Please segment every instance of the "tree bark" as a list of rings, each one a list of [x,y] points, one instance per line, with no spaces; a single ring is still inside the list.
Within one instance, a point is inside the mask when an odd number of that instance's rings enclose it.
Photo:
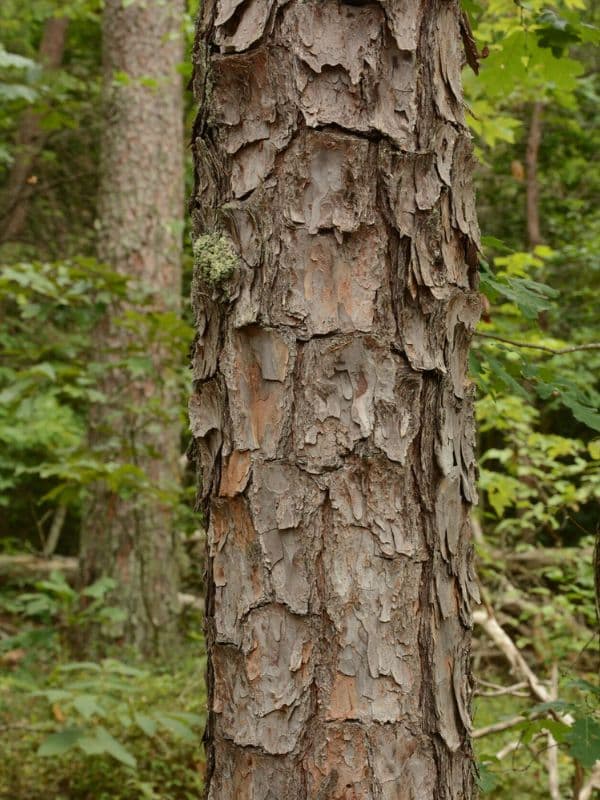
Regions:
[[[189,410],[209,527],[207,624],[209,719],[206,735],[209,800],[456,800],[474,797],[470,741],[470,598],[478,596],[471,565],[470,504],[476,500],[472,387],[466,377],[467,350],[479,314],[477,228],[471,179],[471,144],[463,113],[458,3],[446,0],[382,0],[366,4],[324,0],[207,0],[203,6],[195,52],[195,89],[200,106],[194,137],[196,185],[192,206],[196,229],[193,297],[198,335],[193,351],[194,392]]]
[[[539,209],[539,187],[537,175],[538,156],[542,137],[544,104],[538,101],[533,105],[526,150],[526,214],[528,243],[531,250],[542,243]]]
[[[0,243],[18,239],[26,223],[29,201],[36,183],[30,182],[35,164],[44,146],[46,136],[42,128],[40,115],[32,110],[28,110],[23,113],[16,139],[16,156],[9,175],[5,196],[4,208],[0,225]],[[69,19],[62,17],[52,17],[45,21],[39,49],[39,62],[45,68],[50,70],[59,68],[63,58]]]
[[[179,2],[150,3],[139,0],[125,7],[121,0],[106,0],[103,24],[103,47],[105,98],[105,123],[101,144],[101,177],[98,206],[98,258],[132,280],[132,285],[151,290],[152,302],[141,310],[179,311],[181,275],[181,221],[183,214],[183,117],[181,84],[178,67],[182,60],[183,5]],[[124,309],[114,307],[98,332],[98,354],[107,360],[100,387],[107,400],[93,410],[90,433],[95,450],[111,463],[134,465],[144,471],[152,489],[128,497],[99,482],[93,486],[82,532],[82,582],[91,583],[101,575],[112,575],[119,582],[114,601],[127,612],[128,618],[122,632],[123,639],[149,653],[165,649],[175,637],[177,617],[177,547],[173,521],[173,505],[160,492],[175,491],[179,478],[179,446],[178,395],[172,354],[157,340],[139,342],[142,332],[115,324],[115,317]],[[152,370],[139,378],[117,362],[135,353],[150,357]]]

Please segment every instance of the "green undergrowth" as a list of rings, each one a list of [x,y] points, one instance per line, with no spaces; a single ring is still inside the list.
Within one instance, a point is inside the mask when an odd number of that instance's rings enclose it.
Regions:
[[[0,726],[2,733],[0,768],[0,799],[5,800],[109,800],[192,800],[201,796],[204,763],[201,739],[204,713],[203,670],[198,643],[191,645],[176,663],[151,665],[135,662],[112,662],[112,674],[103,664],[94,664],[99,668],[47,669],[33,663],[4,674],[0,680]]]
[[[486,685],[480,687],[473,704],[473,729],[475,733],[474,746],[478,770],[478,781],[482,799],[499,800],[515,797],[531,800],[546,800],[549,796],[547,761],[550,746],[557,748],[561,793],[566,798],[575,796],[574,791],[578,778],[587,777],[600,753],[600,720],[598,715],[600,694],[596,676],[591,674],[584,677],[566,674],[562,675],[557,688],[557,699],[546,703],[535,703],[524,684],[513,693],[493,695],[492,683],[505,688],[515,684],[515,678],[503,672],[495,673],[488,667],[485,671]],[[501,725],[511,723],[507,729],[480,737],[476,734],[489,726]],[[549,744],[548,732],[554,736],[554,745]]]
[[[54,640],[51,648],[43,637],[37,648],[31,636],[26,646],[0,650],[0,800],[146,800],[197,800],[202,794],[204,763],[202,740],[206,704],[204,686],[205,655],[200,634],[189,631],[184,645],[168,658],[153,662],[115,648],[108,656],[90,661],[74,661],[68,648]],[[196,619],[193,628],[198,631],[201,623]]]

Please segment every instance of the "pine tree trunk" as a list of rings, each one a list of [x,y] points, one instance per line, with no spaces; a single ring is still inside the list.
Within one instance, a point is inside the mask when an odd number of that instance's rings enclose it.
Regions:
[[[181,279],[181,221],[183,214],[183,116],[181,82],[183,3],[150,3],[140,0],[125,4],[120,0],[107,0],[104,11],[103,44],[105,99],[105,122],[101,145],[102,157],[98,212],[99,229],[98,252],[100,260],[153,293],[148,309],[179,312]],[[122,630],[123,639],[147,652],[159,652],[175,639],[177,606],[177,551],[171,504],[156,492],[175,488],[177,483],[180,429],[172,356],[160,342],[146,341],[137,324],[129,331],[113,319],[125,309],[115,307],[98,332],[98,356],[107,360],[100,387],[108,400],[93,410],[91,436],[95,448],[107,462],[134,465],[144,471],[155,494],[135,492],[129,497],[102,482],[93,485],[82,534],[82,578],[86,584],[105,574],[116,579],[118,586],[112,601],[126,611],[127,619]],[[139,378],[117,361],[132,355],[148,356],[152,370]]]
[[[194,391],[189,410],[209,522],[207,637],[209,658],[208,793],[209,800],[468,800],[474,796],[470,726],[470,600],[477,592],[471,566],[470,504],[476,500],[472,388],[466,376],[467,350],[480,311],[477,289],[477,229],[471,180],[472,154],[463,114],[458,3],[451,0],[389,0],[343,3],[332,0],[206,0],[195,52],[195,88],[201,107],[195,130],[196,187],[194,198],[196,272],[193,293],[198,335],[193,354]]]

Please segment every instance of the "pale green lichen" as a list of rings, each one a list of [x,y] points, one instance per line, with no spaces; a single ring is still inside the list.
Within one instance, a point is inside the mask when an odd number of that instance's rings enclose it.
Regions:
[[[220,285],[230,278],[239,266],[239,257],[235,250],[232,240],[223,233],[214,232],[199,236],[193,243],[194,266],[199,277],[207,283],[213,286]]]

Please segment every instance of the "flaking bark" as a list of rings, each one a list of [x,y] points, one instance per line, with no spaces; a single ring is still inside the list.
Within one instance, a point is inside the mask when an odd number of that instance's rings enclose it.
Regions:
[[[235,273],[216,289],[197,271],[192,292],[198,335],[193,351],[194,392],[189,410],[209,524],[207,631],[209,657],[208,796],[212,800],[470,800],[474,793],[470,743],[470,599],[478,595],[470,561],[469,505],[476,500],[472,388],[466,376],[467,350],[478,317],[477,268],[478,235],[471,178],[471,145],[463,114],[458,3],[441,0],[383,0],[371,3],[343,3],[332,0],[206,0],[199,23],[194,84],[200,108],[193,139],[197,182],[192,203],[196,234],[225,234],[234,244],[240,259]]]

